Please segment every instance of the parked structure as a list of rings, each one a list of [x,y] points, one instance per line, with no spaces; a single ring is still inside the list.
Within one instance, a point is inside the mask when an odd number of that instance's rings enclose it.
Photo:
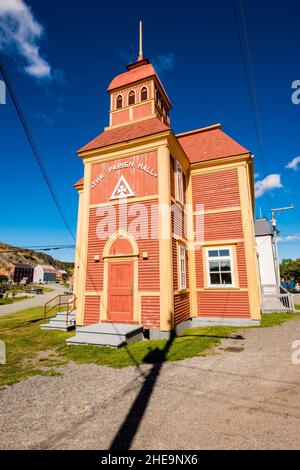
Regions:
[[[262,293],[269,294],[279,292],[280,287],[277,282],[276,269],[276,261],[274,249],[274,234],[271,226],[267,218],[256,219],[255,226],[255,235],[259,267],[260,277],[260,282]]]
[[[150,337],[168,337],[171,330],[192,319],[193,324],[219,323],[252,324],[260,321],[260,286],[256,255],[253,214],[254,196],[253,158],[250,152],[226,134],[218,124],[175,135],[170,126],[171,102],[154,68],[140,53],[137,62],[127,66],[127,71],[113,79],[108,88],[110,99],[109,126],[97,137],[77,152],[84,165],[84,177],[74,185],[79,195],[79,201],[74,290],[77,300],[77,325],[90,325],[87,332],[93,331],[91,324],[124,323],[141,325],[150,332]]]
[[[34,269],[33,282],[37,283],[42,282],[55,282],[56,278],[56,269],[51,266],[44,265],[38,264]]]
[[[34,267],[28,264],[18,263],[9,263],[10,268],[10,276],[13,281],[17,283],[23,282],[30,283],[33,281],[33,277]]]

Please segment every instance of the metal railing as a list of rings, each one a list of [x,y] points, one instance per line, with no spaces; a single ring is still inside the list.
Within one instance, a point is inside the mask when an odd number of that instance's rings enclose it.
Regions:
[[[290,293],[280,293],[276,294],[262,294],[262,313],[282,313],[295,312],[295,308],[293,298]]]
[[[60,294],[55,297],[46,303],[45,302],[44,309],[44,321],[46,321],[48,313],[54,310],[55,309],[57,309],[56,314],[61,313],[62,311],[66,312],[66,326],[68,325],[69,317],[72,312],[76,309],[76,298],[74,294]]]

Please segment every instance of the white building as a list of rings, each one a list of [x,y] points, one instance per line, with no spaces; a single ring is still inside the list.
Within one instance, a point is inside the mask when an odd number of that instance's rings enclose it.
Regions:
[[[48,266],[39,264],[34,268],[33,281],[34,283],[45,282],[55,282],[56,278],[56,271],[52,266]]]
[[[260,277],[260,281],[261,285],[262,293],[275,293],[278,291],[276,271],[276,258],[274,250],[274,244],[273,240],[274,236],[271,226],[266,218],[257,219],[255,223],[255,235],[258,258]]]

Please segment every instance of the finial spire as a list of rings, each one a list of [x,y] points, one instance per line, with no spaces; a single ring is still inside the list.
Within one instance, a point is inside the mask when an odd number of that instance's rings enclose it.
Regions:
[[[143,55],[142,38],[142,22],[140,19],[139,26],[139,52],[138,61],[141,60],[143,60]]]

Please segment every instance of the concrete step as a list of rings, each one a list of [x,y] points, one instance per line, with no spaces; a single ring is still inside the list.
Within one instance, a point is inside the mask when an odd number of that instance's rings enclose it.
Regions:
[[[46,330],[54,330],[69,331],[75,328],[76,312],[72,312],[72,313],[68,315],[68,322],[67,319],[67,314],[64,312],[60,312],[62,313],[58,313],[55,317],[50,318],[48,323],[41,325],[41,329]]]
[[[75,323],[69,324],[67,325],[63,322],[58,322],[54,321],[46,324],[41,325],[41,329],[44,330],[54,330],[69,331],[73,329],[75,329]]]
[[[125,344],[129,344],[143,339],[143,327],[140,325],[134,325],[115,323],[104,323],[102,324],[99,323],[90,325],[83,327],[78,327],[76,331],[76,335],[66,340],[67,344],[89,344],[103,346],[119,347]]]
[[[207,326],[242,326],[240,327],[247,326],[260,326],[260,320],[255,320],[246,318],[214,317],[206,317],[202,316],[200,317],[195,317],[191,319],[191,328]]]

